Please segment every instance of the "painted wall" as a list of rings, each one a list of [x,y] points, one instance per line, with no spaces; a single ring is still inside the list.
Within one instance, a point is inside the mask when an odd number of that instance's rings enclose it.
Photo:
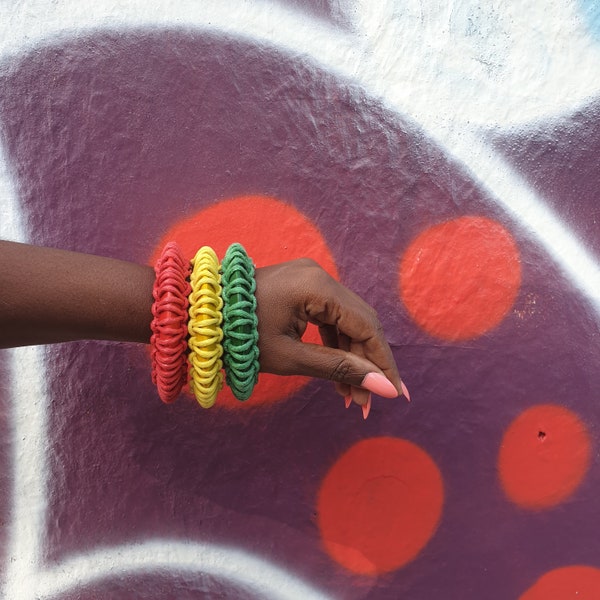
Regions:
[[[259,266],[308,254],[377,308],[413,401],[376,399],[367,422],[356,405],[347,411],[328,383],[263,376],[254,398],[244,405],[223,394],[216,408],[204,412],[187,396],[171,406],[162,405],[150,382],[147,348],[124,344],[84,343],[0,352],[0,574],[6,599],[191,598],[582,600],[600,598],[599,467],[600,317],[600,5],[592,0],[539,2],[276,0],[87,2],[28,0],[0,5],[0,236],[149,263],[166,239],[179,239],[189,253],[208,242],[221,253],[232,240],[244,243]]]

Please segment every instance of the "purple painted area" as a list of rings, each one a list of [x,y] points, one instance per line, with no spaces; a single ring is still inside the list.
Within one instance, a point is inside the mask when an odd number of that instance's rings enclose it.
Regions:
[[[174,222],[216,200],[257,192],[288,201],[316,222],[333,251],[343,280],[377,307],[413,397],[413,403],[375,399],[371,418],[364,423],[357,410],[346,411],[329,384],[315,381],[283,403],[242,413],[199,409],[190,400],[162,406],[151,386],[146,349],[130,345],[81,343],[59,346],[51,351],[51,488],[46,555],[50,564],[76,552],[160,536],[235,545],[292,571],[333,596],[351,599],[516,598],[545,570],[568,563],[597,564],[600,542],[593,525],[600,518],[598,465],[594,463],[578,494],[559,508],[537,514],[522,513],[507,502],[499,487],[495,466],[502,433],[521,409],[549,401],[574,409],[585,421],[597,446],[600,338],[595,315],[532,240],[487,200],[480,190],[415,127],[387,113],[358,89],[311,66],[268,48],[217,37],[139,31],[122,35],[102,35],[42,49],[2,69],[0,118],[34,242],[146,262],[161,235]],[[356,441],[378,435],[402,436],[420,445],[436,460],[445,482],[446,500],[439,530],[420,556],[406,567],[374,580],[355,576],[334,563],[323,550],[315,520],[315,501],[320,482],[335,459]],[[397,264],[402,252],[424,227],[463,214],[485,215],[499,220],[513,233],[521,251],[524,281],[514,309],[497,329],[474,341],[455,344],[438,342],[418,330],[404,310],[397,295]],[[105,592],[115,599],[132,597],[157,598],[169,585],[153,575],[88,589],[82,598]],[[181,587],[179,598],[236,597],[237,592],[201,577]],[[560,159],[539,146],[538,155],[550,164]],[[583,157],[577,169],[591,173]]]
[[[600,207],[598,185],[598,174],[600,170],[600,100],[595,100],[585,107],[563,117],[535,126],[530,130],[517,132],[513,135],[498,138],[495,143],[560,218],[600,260]]]

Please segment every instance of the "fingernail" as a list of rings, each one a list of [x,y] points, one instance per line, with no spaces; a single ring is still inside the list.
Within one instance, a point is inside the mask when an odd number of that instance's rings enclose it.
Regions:
[[[375,372],[371,372],[366,375],[361,383],[361,387],[386,398],[395,398],[399,395],[398,392],[392,383],[384,376]]]
[[[347,410],[350,406],[352,402],[352,395],[350,394],[346,396],[345,397],[345,406]]]
[[[401,387],[403,395],[405,396],[408,402],[410,402],[410,395],[407,388],[406,388],[405,384],[401,381]]]
[[[371,407],[371,395],[369,395],[368,399],[366,403],[367,404],[362,405],[363,419],[366,420],[369,415]]]

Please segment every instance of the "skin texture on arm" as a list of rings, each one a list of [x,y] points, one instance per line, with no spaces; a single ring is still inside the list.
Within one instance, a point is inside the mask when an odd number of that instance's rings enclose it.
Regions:
[[[370,391],[389,397],[396,397],[401,390],[408,397],[375,311],[355,294],[336,281],[311,259],[300,259],[256,270],[256,291],[261,371],[284,375],[303,375],[333,380],[340,395],[365,407],[365,419],[370,406]],[[151,334],[154,270],[150,267],[105,257],[15,243],[0,240],[0,348],[88,339],[149,343]],[[319,327],[324,346],[303,343],[301,339],[309,321]]]
[[[113,340],[148,343],[151,335],[150,327],[154,270],[150,267],[104,257],[10,242],[0,241],[0,347],[6,347],[52,343],[84,339]]]

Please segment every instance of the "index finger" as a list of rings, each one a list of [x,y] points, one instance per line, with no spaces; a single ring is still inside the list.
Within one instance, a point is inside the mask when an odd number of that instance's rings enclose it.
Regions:
[[[361,346],[364,357],[376,365],[394,386],[399,394],[403,394],[409,399],[407,390],[399,374],[392,351],[385,337],[384,331],[375,310],[356,294],[332,278],[329,279],[327,288],[323,287],[319,290],[321,294],[325,291],[327,297],[326,301],[317,314],[311,314],[311,307],[307,306],[307,311],[312,318],[318,322],[330,325],[335,325],[340,333],[350,337],[353,346],[357,344]]]
[[[392,383],[399,393],[405,395],[406,386],[402,382],[392,351],[388,343],[381,323],[375,311],[356,295],[356,298],[368,308],[370,315],[361,317],[362,311],[358,314],[350,308],[343,316],[337,324],[340,331],[350,336],[352,340],[351,347],[361,346],[363,356],[378,366],[388,380]]]

